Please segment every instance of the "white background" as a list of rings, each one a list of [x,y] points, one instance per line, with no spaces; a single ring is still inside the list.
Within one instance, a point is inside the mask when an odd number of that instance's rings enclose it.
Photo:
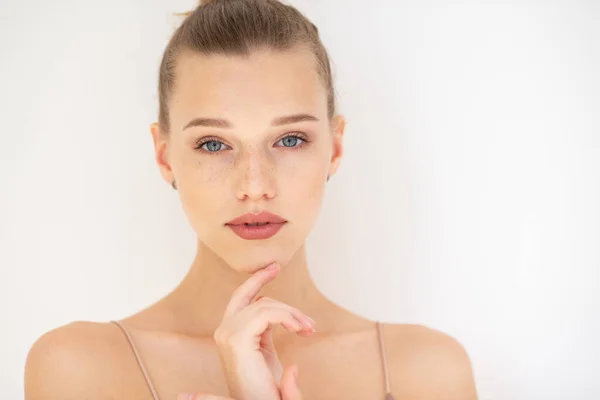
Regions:
[[[392,322],[421,323],[454,335],[467,347],[474,365],[480,399],[498,400],[600,399],[600,88],[600,3],[595,1],[399,1],[297,0],[293,2],[315,22],[335,64],[340,110],[347,116],[346,155],[338,174],[331,179],[321,217],[309,240],[310,268],[319,286],[334,300],[363,315]],[[0,398],[22,399],[22,374],[28,348],[43,332],[74,320],[107,320],[127,316],[166,294],[184,275],[195,252],[195,238],[181,210],[177,194],[162,181],[154,163],[149,124],[157,118],[156,82],[161,52],[179,20],[171,13],[189,10],[196,2],[179,0],[28,1],[2,0],[0,10],[0,268]]]

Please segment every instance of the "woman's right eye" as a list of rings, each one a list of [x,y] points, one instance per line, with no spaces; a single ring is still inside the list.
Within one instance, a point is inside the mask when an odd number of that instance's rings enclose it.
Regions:
[[[225,144],[217,140],[213,139],[209,139],[199,143],[196,149],[201,149],[209,153],[216,153],[225,148],[226,146]]]

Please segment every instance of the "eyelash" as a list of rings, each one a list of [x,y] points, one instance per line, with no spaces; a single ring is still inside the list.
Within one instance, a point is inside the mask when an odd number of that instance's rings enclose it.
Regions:
[[[206,153],[213,155],[216,155],[224,150],[215,151],[210,151],[201,149],[203,145],[210,142],[216,142],[221,143],[226,146],[223,142],[216,137],[206,137],[199,140],[195,148],[197,150],[202,150]],[[285,146],[279,146],[288,148],[292,150],[297,150],[305,146],[309,141],[307,137],[302,134],[298,133],[294,134],[287,135],[278,140],[277,142],[281,141],[289,137],[293,137],[298,139],[303,142],[298,145],[293,147]]]

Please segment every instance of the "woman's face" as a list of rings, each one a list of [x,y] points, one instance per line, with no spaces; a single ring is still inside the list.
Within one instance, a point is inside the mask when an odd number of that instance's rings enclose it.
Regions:
[[[175,179],[184,211],[200,241],[236,270],[252,272],[275,260],[285,266],[304,243],[315,222],[321,206],[327,176],[335,173],[342,153],[343,117],[337,116],[330,122],[327,115],[327,93],[317,74],[313,56],[306,51],[273,52],[265,50],[253,52],[249,58],[222,55],[206,56],[190,53],[181,54],[177,64],[175,86],[169,103],[170,133],[162,136],[157,124],[153,124],[152,129],[157,159],[163,177],[169,184]],[[276,234],[266,239],[248,240],[236,235],[227,223],[241,214],[267,211],[278,215],[287,221]],[[299,115],[305,116],[296,118],[282,118]]]

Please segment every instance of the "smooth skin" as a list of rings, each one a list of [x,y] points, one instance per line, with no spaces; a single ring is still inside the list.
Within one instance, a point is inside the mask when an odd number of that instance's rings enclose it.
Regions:
[[[344,117],[338,114],[329,120],[327,113],[326,92],[317,74],[315,62],[308,50],[300,47],[289,51],[254,50],[248,58],[182,53],[177,65],[175,87],[169,102],[170,130],[164,133],[155,122],[151,127],[156,161],[163,179],[169,184],[175,179],[183,210],[197,236],[197,253],[184,280],[171,292],[147,308],[120,321],[131,331],[161,400],[191,397],[198,399],[216,398],[276,400],[384,399],[384,381],[375,322],[359,316],[330,301],[318,290],[308,272],[305,243],[321,208],[327,177],[336,173],[343,154]],[[123,333],[115,324],[77,321],[42,334],[29,351],[25,371],[25,400],[74,399],[153,399]],[[477,398],[470,360],[464,348],[452,337],[424,326],[386,323],[383,330],[393,393],[397,400],[472,400]],[[224,224],[243,213],[266,210],[277,214],[288,221],[277,234],[266,240],[248,241],[238,237]],[[188,124],[198,118],[221,119],[212,125],[203,120]],[[295,119],[281,117],[300,114],[313,116]],[[361,132],[366,137],[377,132]]]
[[[295,308],[275,300],[261,296],[253,300],[265,284],[273,280],[277,275],[280,267],[276,262],[263,269],[258,271],[235,291],[226,309],[222,323],[215,332],[214,338],[219,350],[224,371],[231,398],[238,399],[261,399],[270,400],[302,398],[297,382],[298,366],[283,368],[274,345],[272,327],[280,325],[289,332],[305,335],[312,335],[315,331],[315,321]]]

